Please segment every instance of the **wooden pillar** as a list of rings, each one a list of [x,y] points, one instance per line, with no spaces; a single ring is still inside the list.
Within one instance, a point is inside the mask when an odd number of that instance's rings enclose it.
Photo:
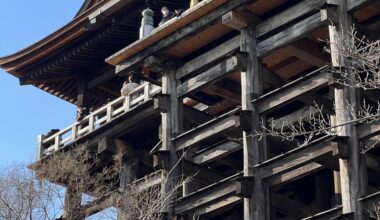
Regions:
[[[162,93],[168,100],[166,107],[167,111],[161,113],[162,117],[162,150],[167,151],[168,153],[168,163],[165,168],[169,175],[168,178],[169,182],[176,181],[180,175],[179,170],[178,163],[178,155],[174,144],[172,140],[175,136],[182,132],[183,120],[183,111],[182,100],[177,98],[177,81],[175,76],[174,65],[169,68],[165,68],[163,72],[162,83]],[[168,211],[168,219],[174,219],[174,211],[171,207]],[[166,190],[170,190],[170,184],[165,184],[163,191],[165,193]]]
[[[253,166],[265,160],[266,156],[265,141],[258,141],[258,137],[252,137],[251,132],[243,131],[243,138],[244,176],[250,177],[254,177],[253,190],[253,194],[251,198],[244,198],[244,219],[247,220],[262,220],[269,219],[268,196],[268,189],[264,182],[261,179],[258,172],[254,171]],[[245,72],[241,72],[242,110],[251,111],[252,130],[260,130],[259,121],[259,117],[260,117],[251,101],[262,94],[262,76],[260,63],[256,55],[256,28],[251,26],[241,30],[241,46],[240,44],[241,51],[248,53],[247,62],[247,68]]]
[[[347,136],[348,138],[349,153],[347,158],[343,158],[339,159],[341,191],[343,210],[343,214],[354,213],[354,219],[364,219],[363,212],[360,204],[357,200],[364,195],[367,186],[366,179],[366,170],[365,161],[361,159],[360,149],[356,127],[352,123],[338,128],[337,132],[339,136]],[[343,55],[343,47],[349,43],[350,35],[350,29],[352,25],[352,20],[348,14],[347,9],[347,1],[343,0],[338,0],[336,5],[337,23],[336,25],[332,24],[329,26],[329,30],[331,49],[332,62],[333,68],[345,68],[347,64],[346,59]],[[354,107],[356,112],[359,104],[360,106],[358,89],[348,86],[337,86],[334,90],[334,94],[336,117],[336,125],[343,124],[352,119],[349,111],[350,107]]]
[[[75,191],[74,187],[68,186],[66,189],[64,201],[63,219],[70,220],[76,220],[83,219],[84,217],[80,210],[82,194],[76,190]]]
[[[125,188],[128,184],[132,182],[137,178],[138,172],[138,160],[135,158],[128,158],[128,160],[120,172],[120,186],[121,188]],[[129,219],[128,216],[128,207],[125,203],[125,206],[117,211],[117,220],[125,220]]]
[[[89,95],[87,87],[88,82],[87,81],[86,77],[82,75],[79,75],[77,78],[78,86],[77,105],[77,120],[82,118],[89,113],[89,105],[90,107]]]

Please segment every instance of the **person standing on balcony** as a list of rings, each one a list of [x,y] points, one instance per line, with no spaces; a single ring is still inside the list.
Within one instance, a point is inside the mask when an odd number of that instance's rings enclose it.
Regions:
[[[159,21],[159,26],[161,26],[168,21],[174,17],[175,17],[175,14],[171,11],[170,11],[168,7],[164,6],[163,8],[162,6],[161,12],[163,16],[160,22]]]
[[[126,96],[133,90],[139,86],[139,84],[134,81],[134,79],[133,75],[130,75],[128,78],[128,80],[125,80],[122,87],[120,93],[121,91],[121,96]]]

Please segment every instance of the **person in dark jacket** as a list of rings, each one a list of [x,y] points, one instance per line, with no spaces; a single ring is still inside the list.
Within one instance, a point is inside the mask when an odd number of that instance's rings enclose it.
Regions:
[[[159,26],[161,26],[168,21],[174,17],[175,17],[175,14],[171,11],[170,11],[168,7],[164,6],[163,8],[162,6],[161,12],[163,16],[160,22],[159,21]]]

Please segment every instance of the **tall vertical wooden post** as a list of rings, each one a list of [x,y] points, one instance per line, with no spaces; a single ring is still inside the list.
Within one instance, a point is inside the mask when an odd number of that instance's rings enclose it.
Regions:
[[[80,74],[77,78],[78,86],[77,105],[77,117],[81,114],[80,116],[82,117],[88,114],[89,110],[89,94],[87,88],[87,81],[85,76],[81,75]]]
[[[365,192],[367,184],[366,183],[366,170],[365,161],[361,159],[360,150],[356,127],[352,123],[338,128],[337,132],[339,136],[347,136],[348,138],[349,153],[347,158],[339,159],[341,191],[343,210],[343,214],[354,213],[354,219],[364,219],[362,211],[363,211],[358,200]],[[347,61],[343,53],[345,44],[349,43],[350,35],[350,30],[352,23],[347,11],[347,1],[343,0],[338,0],[336,5],[337,11],[338,25],[329,25],[329,33],[330,37],[332,62],[333,68],[343,68],[347,67]],[[352,119],[349,110],[352,106],[357,111],[358,104],[360,106],[358,89],[348,86],[339,86],[334,89],[334,93],[336,117],[336,125],[343,124]]]
[[[64,202],[63,219],[70,220],[79,220],[84,218],[80,210],[82,193],[74,189],[74,187],[68,186],[66,189],[65,195]]]
[[[264,142],[258,140],[258,137],[252,137],[249,132],[244,131],[243,134],[244,176],[254,177],[253,190],[253,194],[251,198],[244,198],[244,219],[247,220],[262,220],[269,219],[268,208],[267,206],[268,202],[268,193],[267,188],[257,172],[254,171],[253,166],[265,160],[265,146]],[[251,101],[262,94],[262,76],[260,63],[256,55],[256,27],[249,26],[241,31],[241,43],[240,47],[242,52],[246,52],[248,56],[247,61],[247,68],[245,72],[241,72],[242,110],[251,111],[252,130],[256,130],[260,129],[259,122],[259,115]]]
[[[161,113],[162,117],[162,150],[169,152],[168,157],[169,164],[165,168],[169,173],[168,179],[171,181],[178,178],[179,173],[177,165],[178,157],[175,146],[172,139],[182,131],[183,121],[182,112],[183,110],[182,103],[177,97],[177,81],[175,76],[174,65],[169,68],[164,70],[162,80],[162,94],[168,98],[168,102],[167,111]],[[174,210],[170,209],[168,212],[168,219],[174,218]],[[165,187],[170,187],[170,183],[165,185],[164,194],[166,190],[171,190]]]
[[[119,175],[120,177],[120,187],[123,188],[127,187],[128,184],[132,182],[137,178],[138,172],[138,159],[136,158],[128,158],[128,160],[122,168]],[[117,213],[117,220],[125,220],[129,219],[128,216],[128,207],[125,203],[125,206],[118,210]]]

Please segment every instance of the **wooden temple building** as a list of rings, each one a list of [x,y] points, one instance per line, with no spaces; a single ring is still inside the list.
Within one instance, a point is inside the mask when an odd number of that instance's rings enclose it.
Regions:
[[[347,30],[355,24],[358,31],[374,39],[380,38],[380,0],[204,0],[189,9],[189,0],[151,0],[148,5],[154,12],[155,29],[147,36],[140,38],[141,13],[148,6],[145,0],[86,0],[72,21],[51,35],[21,51],[0,59],[0,67],[18,78],[21,85],[32,85],[57,97],[87,110],[87,115],[76,121],[73,114],[73,124],[51,135],[39,135],[37,147],[37,163],[57,151],[64,151],[82,142],[101,155],[112,155],[116,144],[134,152],[127,160],[134,161],[128,171],[129,183],[139,183],[139,179],[149,176],[150,185],[160,184],[163,178],[159,170],[169,170],[177,164],[180,175],[193,177],[192,182],[183,186],[181,194],[174,202],[167,219],[234,219],[256,220],[321,219],[368,219],[370,210],[380,201],[380,151],[376,146],[364,154],[360,148],[380,134],[380,123],[348,124],[335,136],[318,136],[305,146],[299,147],[291,141],[282,141],[279,137],[266,136],[260,139],[252,134],[261,129],[259,121],[271,118],[279,122],[295,123],[317,103],[323,106],[323,115],[345,117],[346,101],[365,100],[369,103],[378,103],[380,95],[378,90],[365,91],[334,84],[330,66],[344,68],[339,47],[331,49],[326,40],[347,39]],[[162,5],[173,9],[184,8],[183,13],[157,28]],[[119,96],[125,77],[133,74],[142,84],[126,96]],[[93,210],[94,214],[103,210]],[[329,49],[335,53],[326,53]]]

